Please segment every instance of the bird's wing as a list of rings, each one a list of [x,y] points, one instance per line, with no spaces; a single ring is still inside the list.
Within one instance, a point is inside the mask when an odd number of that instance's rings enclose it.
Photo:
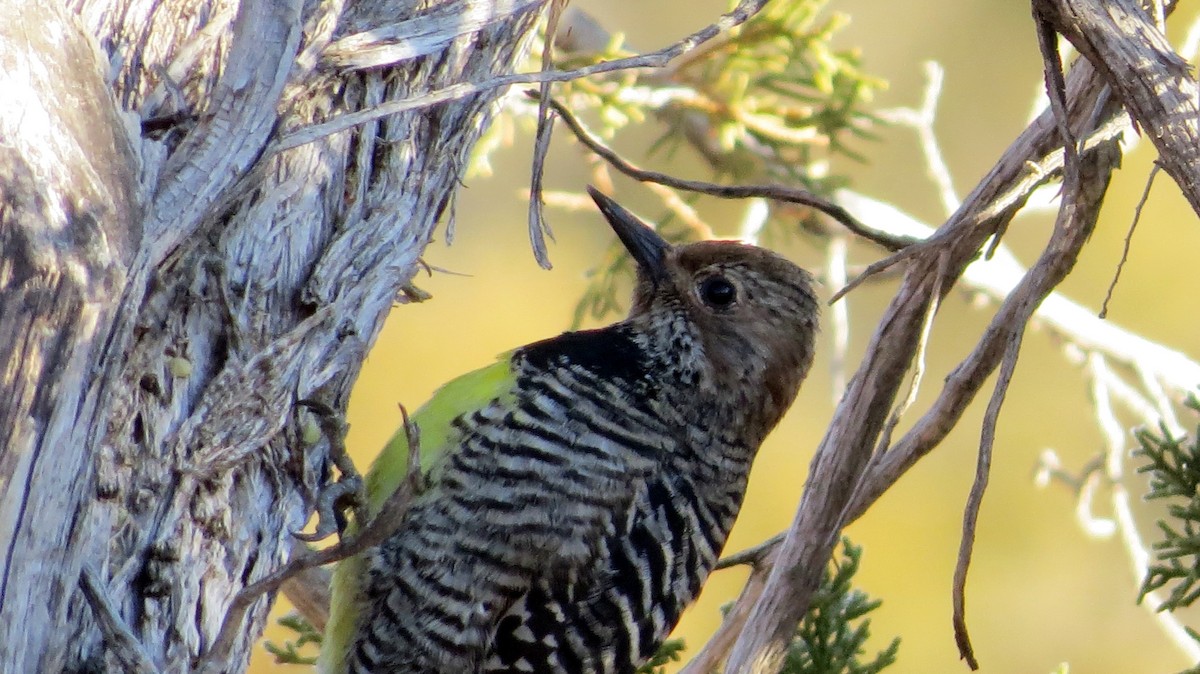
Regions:
[[[571,578],[587,570],[600,552],[601,541],[621,527],[635,498],[674,443],[651,400],[657,384],[645,368],[640,347],[628,332],[612,328],[568,334],[516,350],[508,362],[470,375],[445,386],[417,416],[423,453],[433,443],[430,489],[414,502],[400,530],[373,552],[342,563],[335,574],[335,604],[340,613],[327,631],[331,651],[396,671],[472,672],[479,665],[499,619],[541,577]],[[367,490],[375,508],[404,479],[408,443],[399,434],[370,472]]]
[[[452,448],[454,420],[512,396],[514,378],[510,353],[504,353],[496,363],[463,375],[442,386],[411,418],[419,430],[419,448],[422,467],[425,471]],[[330,614],[322,646],[318,669],[323,674],[338,674],[344,671],[346,656],[353,638],[358,609],[358,598],[364,562],[360,555],[342,561],[335,568],[331,585],[331,601]],[[367,507],[369,517],[377,515],[384,502],[407,478],[410,446],[406,430],[402,424],[370,467],[366,477]]]
[[[506,405],[512,399],[515,376],[512,369],[511,353],[504,353],[496,363],[455,378],[435,391],[432,397],[411,417],[419,432],[419,448],[422,469],[426,474],[452,450],[457,436],[453,427],[455,420],[472,414],[491,405]],[[369,515],[374,516],[385,501],[407,477],[410,446],[406,430],[402,425],[385,446],[368,471],[366,482]]]

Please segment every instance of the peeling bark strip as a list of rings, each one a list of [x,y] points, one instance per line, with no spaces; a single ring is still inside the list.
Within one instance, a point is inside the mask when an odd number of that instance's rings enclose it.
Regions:
[[[103,79],[103,63],[67,15],[48,2],[3,9],[6,19],[0,27],[0,86],[6,93],[0,107],[0,572],[0,664],[10,671],[54,671],[61,667],[61,656],[42,657],[48,650],[67,651],[65,623],[80,604],[73,599],[81,561],[104,554],[104,539],[77,535],[81,504],[95,496],[89,445],[104,422],[97,413],[98,385],[90,375],[125,283],[125,268],[140,240],[134,155]]]
[[[207,653],[237,590],[279,567],[291,553],[291,532],[303,526],[326,471],[324,447],[304,447],[293,424],[295,399],[315,397],[344,403],[366,352],[444,210],[500,90],[479,91],[433,107],[413,107],[278,153],[265,151],[278,138],[338,117],[440,88],[508,75],[523,53],[545,3],[459,0],[240,3],[235,0],[71,0],[66,4],[0,0],[0,186],[0,669],[7,671],[191,671],[201,656],[223,671],[241,671],[266,616],[268,597],[250,609],[245,631],[226,653]]]
[[[1145,12],[1137,0],[1033,0],[1034,11],[1057,32],[1065,37],[1099,72],[1158,151],[1160,164],[1176,182],[1193,209],[1200,215],[1200,87],[1187,60],[1175,52],[1153,17]],[[1166,2],[1168,13],[1176,2]]]

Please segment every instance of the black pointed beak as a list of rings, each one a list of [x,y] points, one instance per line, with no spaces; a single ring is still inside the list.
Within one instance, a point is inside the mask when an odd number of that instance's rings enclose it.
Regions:
[[[587,191],[639,267],[656,286],[667,278],[666,263],[666,255],[671,246],[652,228],[616,202],[589,184]]]

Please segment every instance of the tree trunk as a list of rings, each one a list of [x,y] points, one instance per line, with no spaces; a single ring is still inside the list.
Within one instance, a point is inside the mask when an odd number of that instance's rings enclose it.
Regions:
[[[312,1],[150,0],[0,0],[0,251],[0,668],[13,672],[191,670],[206,656],[221,671],[241,671],[269,607],[269,596],[256,602],[232,650],[207,652],[237,591],[285,562],[293,533],[305,525],[320,487],[329,479],[325,445],[305,446],[296,422],[295,401],[315,397],[342,408],[369,346],[451,200],[476,138],[491,116],[499,92],[493,89],[381,117],[295,145],[296,132],[360,110],[509,72],[527,47],[544,0]]]

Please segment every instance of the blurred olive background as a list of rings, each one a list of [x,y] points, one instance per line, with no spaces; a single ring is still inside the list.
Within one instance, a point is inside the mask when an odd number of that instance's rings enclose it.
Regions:
[[[1081,370],[1065,360],[1059,340],[1035,329],[1029,332],[1003,412],[968,585],[968,624],[983,672],[1049,672],[1065,661],[1075,673],[1175,672],[1192,665],[1174,648],[1135,601],[1137,582],[1119,541],[1087,539],[1075,522],[1073,494],[1060,484],[1039,490],[1032,480],[1039,453],[1051,447],[1074,472],[1102,448]],[[604,257],[613,237],[597,214],[547,210],[558,241],[552,245],[553,271],[541,271],[530,254],[524,226],[531,143],[519,133],[512,147],[493,156],[495,176],[470,178],[458,195],[455,243],[431,245],[423,259],[444,270],[416,280],[434,299],[396,308],[369,358],[351,402],[349,445],[364,468],[399,422],[398,402],[415,409],[446,379],[488,363],[501,351],[567,330],[591,269]],[[861,48],[865,70],[889,81],[878,107],[916,106],[924,86],[923,62],[936,59],[947,71],[936,130],[960,195],[969,191],[1026,123],[1042,74],[1028,3],[843,0],[829,7],[852,18],[837,42]],[[987,389],[949,438],[846,532],[866,549],[858,586],[884,603],[870,622],[875,650],[902,636],[898,663],[890,673],[964,672],[951,633],[951,580],[959,541],[963,503],[971,483]],[[1193,297],[1193,263],[1200,241],[1196,218],[1165,174],[1158,177],[1110,310],[1108,319],[1173,348],[1200,354]],[[792,411],[760,453],[742,515],[726,551],[752,546],[789,525],[814,451],[833,409],[827,330],[815,368]],[[852,175],[852,187],[935,224],[945,219],[911,130],[881,127],[878,141],[857,143],[866,164],[838,163],[837,170]],[[1073,300],[1098,309],[1118,262],[1124,235],[1155,155],[1144,142],[1118,172],[1097,231],[1062,291]],[[611,30],[624,32],[635,49],[655,49],[705,24],[727,8],[725,0],[575,1]],[[945,373],[967,353],[993,311],[957,293],[943,306],[930,344],[929,370],[915,414],[933,398]],[[716,573],[677,631],[693,646],[701,645],[719,622],[719,607],[736,596],[745,572],[733,570]],[[850,297],[852,369],[893,289],[889,282],[856,290]],[[560,127],[547,174],[547,190],[580,190],[591,173]],[[623,136],[617,147],[635,161],[688,177],[709,178],[702,164],[681,153],[669,159],[642,154],[657,132],[653,128]],[[1033,260],[1052,225],[1052,214],[1018,218],[1005,240],[1027,265]],[[741,206],[704,201],[699,206],[719,234],[733,236]],[[803,240],[780,241],[777,248],[804,266],[820,269],[824,253]],[[662,209],[646,191],[622,180],[616,196],[649,217]],[[301,667],[279,667],[260,649],[250,671],[303,671]],[[1142,507],[1142,534],[1154,540],[1153,510]],[[1173,17],[1171,36],[1178,41],[1192,16]],[[1126,483],[1140,495],[1144,478],[1131,475]],[[877,254],[863,248],[853,262],[867,263]],[[267,638],[287,638],[276,627]]]

